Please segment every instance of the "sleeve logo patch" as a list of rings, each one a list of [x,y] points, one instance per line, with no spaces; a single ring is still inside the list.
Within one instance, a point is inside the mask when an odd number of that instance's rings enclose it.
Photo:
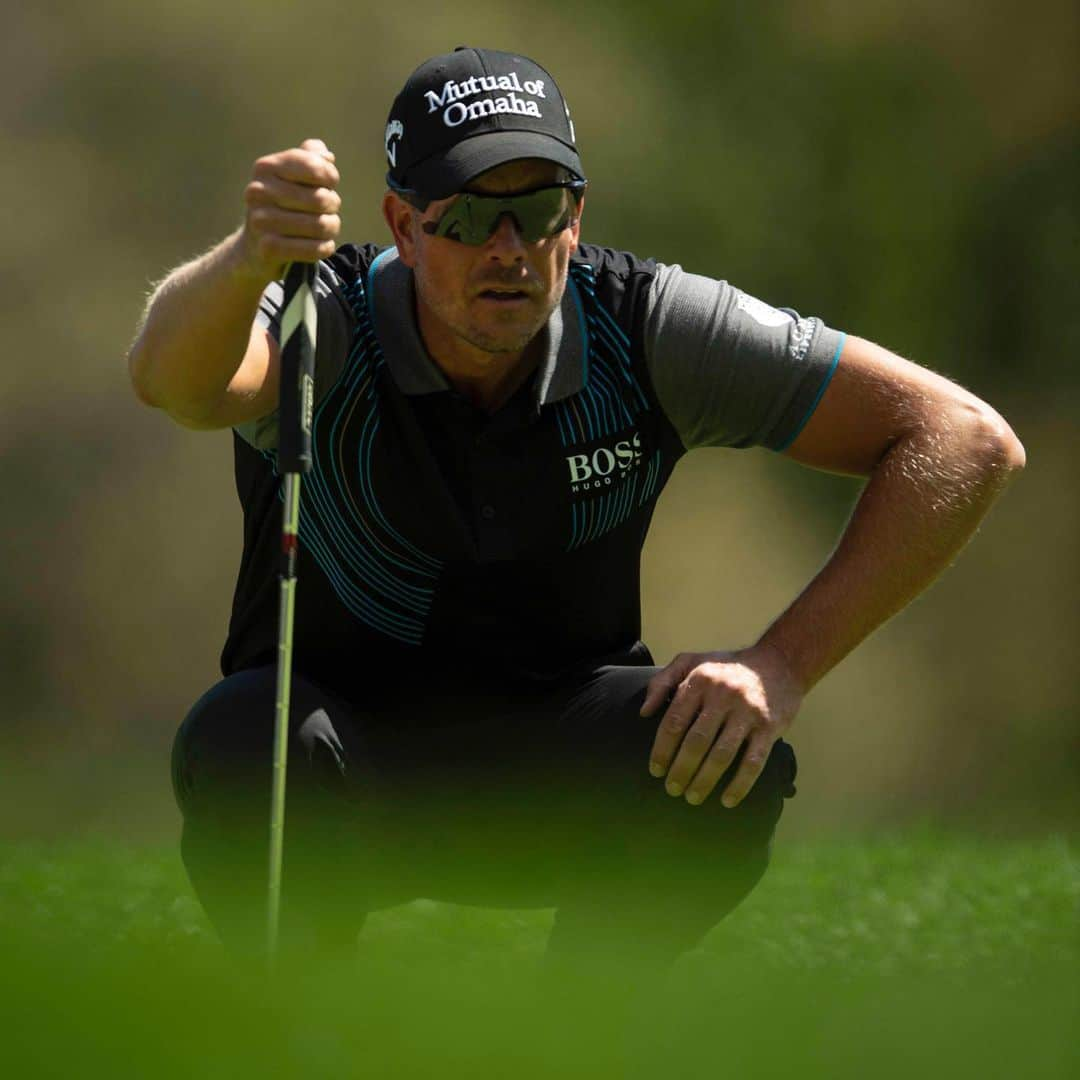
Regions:
[[[768,327],[777,327],[785,325],[794,321],[790,315],[740,291],[736,303],[736,307],[748,315],[761,325]]]

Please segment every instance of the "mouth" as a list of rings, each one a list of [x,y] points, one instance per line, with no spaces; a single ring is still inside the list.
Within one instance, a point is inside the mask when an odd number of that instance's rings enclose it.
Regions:
[[[529,294],[526,290],[516,289],[492,288],[484,290],[477,295],[479,299],[503,305],[507,305],[529,301]]]

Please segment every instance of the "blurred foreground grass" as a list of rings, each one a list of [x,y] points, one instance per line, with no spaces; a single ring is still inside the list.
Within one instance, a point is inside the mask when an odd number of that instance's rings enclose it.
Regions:
[[[342,970],[269,982],[228,964],[201,914],[174,850],[118,848],[101,841],[66,846],[8,845],[0,869],[0,945],[4,958],[0,1075],[15,1077],[523,1077],[614,1076],[851,1077],[1080,1077],[1080,857],[1066,837],[1004,842],[946,834],[927,827],[865,841],[835,840],[777,849],[771,869],[751,898],[676,966],[657,999],[629,1030],[585,979],[566,983],[556,1008],[533,992],[552,912],[500,911],[419,901],[372,915]]]

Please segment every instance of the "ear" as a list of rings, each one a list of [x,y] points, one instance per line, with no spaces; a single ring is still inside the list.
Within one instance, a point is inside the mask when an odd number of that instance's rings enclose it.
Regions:
[[[580,236],[581,224],[581,219],[584,213],[585,199],[584,193],[579,204],[576,218],[570,228],[572,245],[570,254],[572,254],[577,251]]]
[[[410,268],[415,267],[417,258],[416,225],[418,218],[418,211],[392,191],[387,191],[384,196],[382,206],[383,215],[392,234],[401,261]]]

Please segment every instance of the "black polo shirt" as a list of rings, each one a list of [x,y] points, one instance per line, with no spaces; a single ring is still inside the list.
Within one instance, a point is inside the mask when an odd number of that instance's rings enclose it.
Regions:
[[[838,361],[844,335],[748,296],[729,285],[624,253],[583,244],[572,259],[564,298],[541,333],[541,360],[533,377],[494,415],[486,415],[453,390],[427,354],[416,326],[412,274],[391,249],[346,245],[318,268],[319,319],[312,469],[301,484],[300,547],[294,643],[297,669],[351,697],[369,679],[439,667],[545,678],[632,649],[640,636],[639,570],[641,550],[657,498],[679,457],[695,445],[786,447],[810,416]],[[272,414],[235,431],[235,469],[245,522],[244,549],[222,666],[224,674],[272,661],[276,655],[282,484],[276,469],[276,416]],[[274,284],[264,297],[259,320],[276,333],[282,290]]]

